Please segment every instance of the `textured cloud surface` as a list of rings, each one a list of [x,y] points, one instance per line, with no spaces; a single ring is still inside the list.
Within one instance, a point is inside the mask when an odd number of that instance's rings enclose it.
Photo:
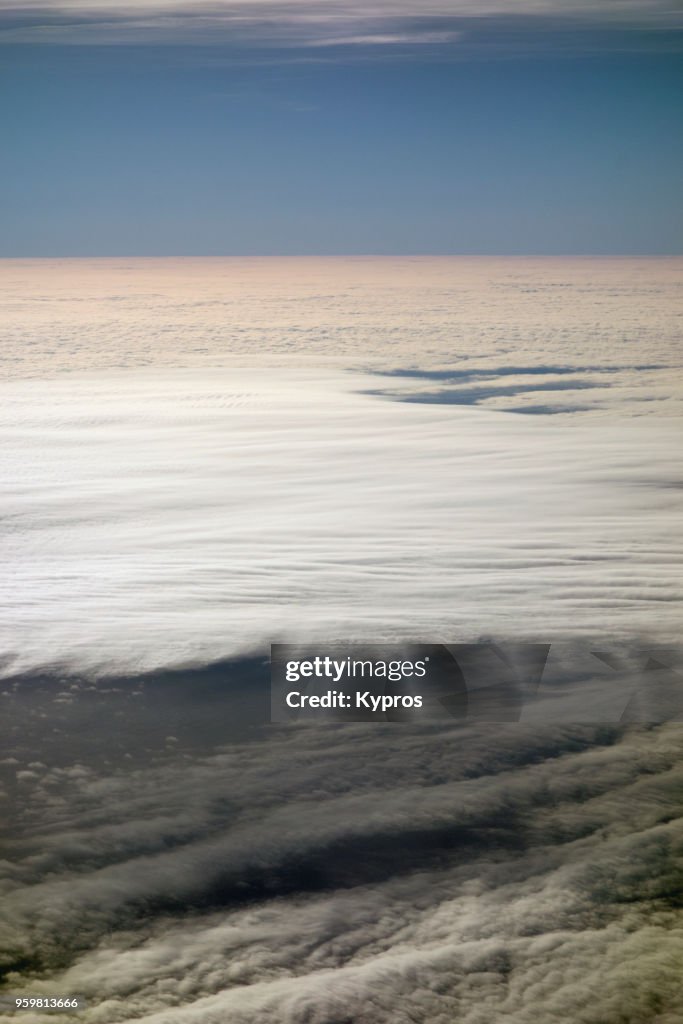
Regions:
[[[90,1001],[85,1021],[157,1021],[318,1022],[461,1021],[470,1024],[584,1021],[605,1024],[626,1020],[674,1024],[682,1010],[678,968],[683,947],[681,912],[681,729],[673,726],[620,734],[615,731],[417,728],[354,727],[279,730],[266,739],[198,757],[179,751],[139,768],[108,770],[87,764],[15,768],[21,804],[4,885],[3,942],[12,991],[80,993]]]
[[[683,497],[678,425],[655,419],[617,422],[516,415],[465,407],[392,402],[350,390],[368,386],[366,377],[300,372],[233,371],[228,373],[152,372],[101,377],[67,376],[47,383],[21,382],[5,387],[1,419],[5,448],[2,476],[6,522],[1,555],[13,592],[1,626],[7,673],[56,664],[115,672],[230,656],[280,639],[387,638],[472,640],[483,634],[544,641],[582,632],[604,640],[644,635],[668,642],[677,639],[681,613],[680,537]]]
[[[567,700],[551,727],[542,715],[514,724],[264,726],[268,705],[266,646],[270,640],[361,638],[557,640],[560,636],[672,643],[681,637],[680,287],[677,261],[419,261],[7,263],[3,269],[6,381],[0,407],[3,570],[0,706],[0,976],[7,992],[87,998],[82,1024],[675,1024],[681,1021],[683,728],[679,725],[581,725],[581,699]],[[26,1024],[55,1019],[26,1012]]]
[[[4,265],[5,357],[15,381],[4,386],[0,416],[3,508],[2,558],[12,590],[1,628],[6,672],[55,664],[126,671],[232,656],[279,639],[416,637],[454,642],[488,634],[549,642],[567,634],[677,640],[681,618],[680,307],[680,260],[360,260],[9,261]]]
[[[210,368],[233,366],[352,368],[395,373],[383,386],[397,386],[402,379],[395,374],[417,371],[420,391],[477,388],[475,396],[462,394],[457,399],[505,410],[537,405],[636,415],[680,413],[682,409],[683,263],[682,259],[379,258],[193,259],[3,260],[1,277],[3,370],[11,377],[51,377],[64,370],[138,369],[144,367]],[[543,385],[534,395],[529,384]]]

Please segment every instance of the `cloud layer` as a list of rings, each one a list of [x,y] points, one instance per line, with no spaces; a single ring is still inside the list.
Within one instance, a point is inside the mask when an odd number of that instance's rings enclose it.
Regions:
[[[481,635],[547,641],[578,635],[674,642],[680,621],[680,526],[683,498],[677,424],[655,420],[591,420],[522,416],[457,406],[400,403],[356,393],[373,378],[311,371],[232,371],[211,373],[176,371],[62,377],[49,382],[19,382],[5,387],[1,422],[5,448],[2,476],[6,522],[1,557],[13,589],[1,627],[6,673],[58,664],[77,670],[131,671],[231,656],[278,640],[395,639],[475,640]]]
[[[681,729],[675,726],[624,733],[568,727],[538,732],[518,727],[477,729],[348,727],[333,730],[289,727],[260,740],[197,757],[181,749],[135,770],[87,764],[14,766],[21,801],[3,881],[3,950],[21,967],[7,979],[11,990],[77,992],[88,999],[87,1023],[139,1020],[168,1024],[230,1020],[243,1024],[361,1021],[483,1024],[580,1021],[613,1024],[624,1019],[673,1023],[683,1008],[677,969],[683,947],[680,896]]]
[[[682,726],[581,726],[578,703],[566,702],[560,727],[531,719],[515,725],[263,726],[268,669],[260,652],[270,639],[416,637],[428,639],[618,637],[670,641],[680,636],[681,480],[676,263],[472,263],[456,261],[292,263],[10,263],[5,267],[6,355],[16,379],[3,384],[0,418],[4,580],[0,738],[0,963],[6,992],[87,997],[80,1024],[544,1024],[677,1024],[682,1019]]]
[[[576,407],[589,413],[649,417],[683,413],[681,301],[682,259],[397,257],[328,258],[19,260],[3,260],[2,325],[3,369],[9,378],[51,377],[64,371],[102,371],[153,367],[206,369],[211,374],[217,367],[355,369],[386,374],[375,386],[418,398],[431,394],[500,411],[537,406]]]
[[[412,0],[376,0],[371,4],[359,4],[353,0],[219,0],[188,3],[157,0],[17,0],[5,6],[0,25],[6,41],[83,42],[173,42],[236,43],[265,46],[318,46],[322,45],[390,47],[448,43],[458,39],[460,31],[501,19],[507,24],[529,22],[536,28],[605,26],[662,30],[681,28],[683,10],[679,2],[615,0],[596,4],[585,0],[483,0],[431,0],[417,4]]]
[[[9,263],[6,278],[6,352],[18,377],[4,386],[0,418],[4,528],[1,554],[11,589],[1,630],[6,673],[58,664],[86,670],[130,671],[229,657],[281,640],[414,638],[452,642],[490,637],[549,642],[576,635],[669,642],[679,638],[682,500],[679,411],[675,261],[373,261],[218,261]],[[402,374],[342,373],[337,367],[356,363],[367,371],[405,366]]]

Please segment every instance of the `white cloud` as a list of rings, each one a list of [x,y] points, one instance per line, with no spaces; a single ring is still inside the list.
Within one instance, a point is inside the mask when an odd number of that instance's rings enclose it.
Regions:
[[[7,263],[6,353],[18,373],[34,378],[3,384],[0,423],[4,525],[0,548],[12,591],[1,625],[5,673],[61,662],[76,669],[139,670],[263,649],[273,640],[418,637],[453,642],[485,635],[557,642],[564,635],[675,641],[680,627],[680,523],[683,506],[678,377],[680,330],[675,293],[679,261],[322,261],[200,261],[147,262],[133,274],[125,261]],[[390,388],[403,395],[451,389],[459,404],[399,402],[359,392]],[[419,363],[425,379],[341,373],[340,365],[385,369]],[[554,416],[505,414],[505,408],[534,408],[566,407],[596,411]],[[578,377],[591,387],[572,391]]]
[[[51,382],[6,384],[0,424],[6,445],[1,479],[7,527],[0,545],[13,596],[2,618],[2,650],[17,657],[4,673],[54,664],[113,672],[212,660],[266,647],[272,640],[430,638],[452,641],[490,635],[546,640],[598,633],[602,641],[644,635],[669,643],[677,638],[682,594],[678,572],[683,491],[667,485],[681,473],[677,426],[663,420],[601,422],[520,416],[461,406],[398,403],[353,392],[373,379],[316,372],[232,370],[209,374],[181,371],[62,377]]]
[[[405,32],[390,34],[372,34],[323,38],[313,41],[311,45],[320,47],[343,46],[378,46],[434,44],[453,42],[460,38],[460,34],[455,32],[433,32],[411,33]]]

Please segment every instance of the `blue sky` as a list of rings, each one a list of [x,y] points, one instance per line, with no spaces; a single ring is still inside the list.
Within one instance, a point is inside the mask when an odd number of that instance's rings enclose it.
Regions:
[[[433,0],[378,0],[373,6],[323,0],[236,0],[232,3],[119,3],[106,0],[20,0],[0,13],[0,116],[3,126],[1,254],[5,256],[416,253],[679,254],[683,237],[683,36],[680,4],[535,0]]]

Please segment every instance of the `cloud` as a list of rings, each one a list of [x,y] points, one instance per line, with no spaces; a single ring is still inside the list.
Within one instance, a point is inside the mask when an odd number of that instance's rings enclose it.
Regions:
[[[313,638],[475,640],[481,635],[549,642],[576,635],[671,643],[680,633],[680,523],[683,499],[676,377],[680,356],[675,288],[679,261],[374,261],[201,261],[7,263],[6,355],[20,376],[2,386],[0,475],[5,521],[0,556],[13,588],[0,627],[6,675],[60,664],[76,671],[128,672],[229,658],[283,641]],[[410,396],[448,385],[465,404],[402,402],[361,392],[384,390],[389,379]],[[522,416],[505,411],[527,402],[557,408],[578,379],[582,413]],[[371,372],[399,365],[407,372],[387,378]]]
[[[7,444],[3,480],[5,513],[11,526],[2,539],[3,563],[13,578],[13,600],[3,616],[4,675],[59,664],[77,671],[125,672],[230,657],[277,640],[353,638],[372,640],[428,636],[451,642],[487,633],[506,638],[557,640],[587,631],[603,642],[646,635],[665,643],[678,639],[681,581],[670,568],[678,558],[681,505],[678,429],[665,421],[595,423],[519,416],[479,408],[394,402],[358,393],[372,378],[321,372],[233,370],[208,374],[175,371],[76,377],[7,385],[0,423]]]
[[[84,994],[83,1024],[302,1024],[547,1024],[681,1021],[682,727],[577,726],[577,702],[564,704],[566,724],[257,727],[263,658],[235,659],[280,636],[476,638],[482,632],[539,638],[644,634],[668,642],[680,633],[680,426],[665,414],[681,402],[670,381],[678,337],[670,292],[678,263],[633,263],[634,287],[616,286],[626,272],[603,262],[475,263],[360,260],[326,265],[207,261],[155,264],[7,263],[7,349],[18,376],[2,386],[3,567],[12,589],[3,613],[5,663],[0,730],[2,789],[8,809],[0,870],[0,960],[9,992]],[[576,377],[593,384],[601,405],[575,416],[521,417],[486,402],[522,401],[530,381],[553,403],[552,382]],[[358,392],[387,385],[373,370],[399,365],[407,388],[457,380],[459,388],[501,385],[478,405],[404,403]],[[142,676],[190,661],[204,668]]]
[[[368,5],[349,0],[219,0],[212,2],[187,3],[164,0],[17,0],[3,10],[0,30],[5,41],[25,42],[30,41],[86,43],[157,42],[233,43],[251,46],[323,46],[437,44],[452,43],[461,30],[501,19],[509,25],[510,19],[540,25],[606,26],[660,30],[680,28],[682,8],[679,2],[614,0],[596,4],[587,0],[476,0],[431,0],[417,4],[412,0],[378,0]]]
[[[405,1021],[465,1023],[587,1020],[610,1024],[658,1005],[661,1020],[674,1022],[681,1007],[677,968],[683,937],[676,897],[680,855],[681,727],[629,730],[412,727],[390,731],[351,725],[330,731],[294,727],[199,758],[166,761],[130,771],[81,767],[74,775],[45,769],[14,827],[13,866],[3,900],[4,946],[32,966],[9,979],[12,989],[76,991],[89,999],[86,1023],[140,1020],[181,1024],[197,1021],[276,1022]]]
[[[460,33],[452,32],[425,32],[420,33],[370,34],[365,35],[330,37],[313,41],[310,45],[322,47],[339,46],[379,46],[437,44],[453,42],[460,38]]]

